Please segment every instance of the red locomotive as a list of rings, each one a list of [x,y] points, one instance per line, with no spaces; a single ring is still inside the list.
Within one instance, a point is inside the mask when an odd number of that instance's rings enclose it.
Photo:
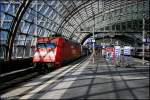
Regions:
[[[66,39],[61,37],[39,37],[41,38],[37,38],[37,45],[33,59],[33,62],[38,70],[44,72],[49,72],[51,68],[54,68],[62,66],[62,64],[63,64],[72,60],[74,60],[78,58],[82,55],[81,45],[72,41]]]

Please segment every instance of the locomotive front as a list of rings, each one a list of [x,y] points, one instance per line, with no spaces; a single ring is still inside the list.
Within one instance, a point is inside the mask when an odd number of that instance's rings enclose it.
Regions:
[[[55,61],[56,55],[56,43],[55,39],[53,39],[48,37],[44,37],[42,38],[37,38],[37,44],[34,56],[33,57],[33,61],[34,65],[38,71],[49,72],[50,70],[53,66]]]
[[[55,60],[56,51],[56,47],[55,43],[38,43],[37,46],[37,48],[33,58],[33,62],[54,62]]]

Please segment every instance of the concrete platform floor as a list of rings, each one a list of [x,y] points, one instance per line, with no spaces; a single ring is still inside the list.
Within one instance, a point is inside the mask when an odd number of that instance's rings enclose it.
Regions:
[[[134,61],[134,66],[131,66],[131,68],[119,67],[117,67],[111,63],[107,62],[106,62],[105,58],[97,57],[96,56],[94,64],[93,61],[92,56],[84,59],[81,59],[67,66],[61,68],[45,75],[42,75],[27,82],[23,83],[1,95],[2,100],[3,99],[5,98],[10,99],[149,99],[149,66],[143,66],[138,62]]]

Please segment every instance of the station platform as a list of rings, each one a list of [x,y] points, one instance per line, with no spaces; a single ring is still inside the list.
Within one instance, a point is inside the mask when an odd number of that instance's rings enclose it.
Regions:
[[[142,65],[142,63],[140,63],[140,60],[134,59],[134,65],[129,68],[123,67],[117,67],[113,64],[109,62],[108,62],[103,58],[99,56],[96,56],[93,63],[93,59],[92,55],[87,57],[83,58],[76,61],[70,64],[45,75],[41,75],[28,81],[18,85],[18,86],[10,89],[5,92],[6,93],[1,94],[1,99],[148,99],[149,97],[149,66],[147,65]]]

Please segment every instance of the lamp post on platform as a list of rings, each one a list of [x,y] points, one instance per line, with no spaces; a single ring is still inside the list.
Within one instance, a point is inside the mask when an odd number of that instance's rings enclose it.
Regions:
[[[93,42],[92,40],[93,44],[93,64],[95,61],[95,19],[93,15],[94,26],[93,24]]]
[[[93,64],[95,61],[95,28],[93,26],[93,40],[92,38],[93,46]]]
[[[144,42],[145,34],[145,15],[143,13],[143,34],[142,39],[143,47],[142,60],[144,66],[144,59],[145,61],[144,57],[145,53],[144,55],[145,51],[145,46]]]

